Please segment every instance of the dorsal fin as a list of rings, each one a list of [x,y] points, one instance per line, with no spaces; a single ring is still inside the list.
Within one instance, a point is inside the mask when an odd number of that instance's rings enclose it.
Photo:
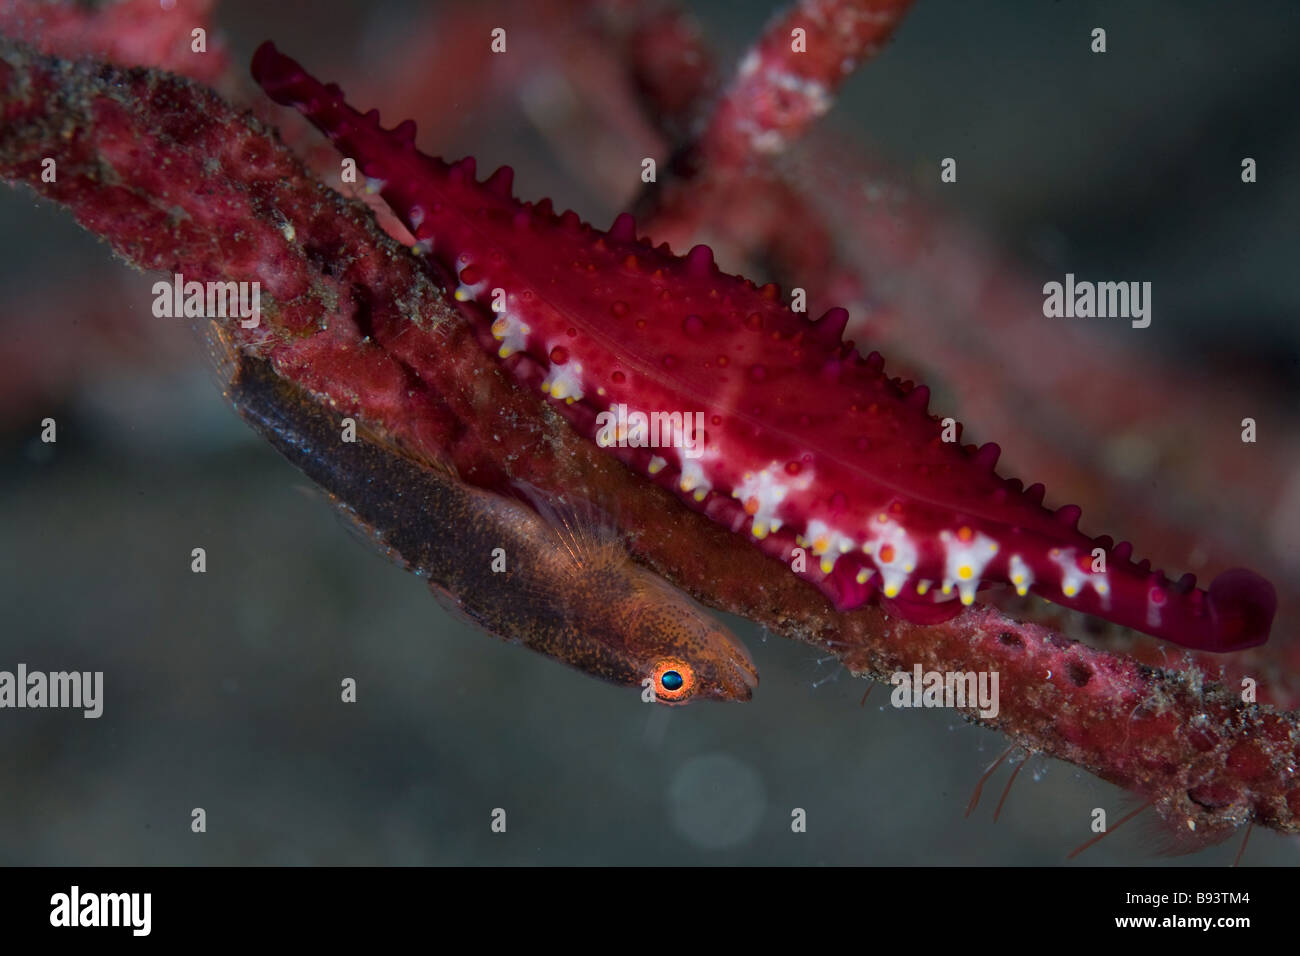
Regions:
[[[627,560],[626,550],[620,539],[615,518],[587,499],[574,496],[556,497],[527,481],[512,481],[508,489],[540,516],[553,531],[560,545],[570,557],[575,571],[586,571],[607,565],[610,560]]]

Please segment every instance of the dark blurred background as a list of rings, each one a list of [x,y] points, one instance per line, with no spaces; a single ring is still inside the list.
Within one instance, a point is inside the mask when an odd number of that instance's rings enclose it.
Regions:
[[[1044,757],[1030,758],[996,826],[990,818],[1007,771],[1001,770],[970,820],[962,815],[979,774],[1007,743],[944,712],[891,710],[884,687],[859,707],[866,686],[814,651],[733,620],[763,675],[753,703],[667,710],[452,622],[416,579],[388,565],[345,531],[324,499],[226,408],[186,330],[155,321],[156,336],[127,344],[101,367],[78,365],[44,395],[15,395],[0,433],[0,668],[104,670],[106,703],[98,721],[67,711],[0,711],[0,862],[15,864],[218,863],[317,864],[589,863],[1056,864],[1088,836],[1089,809],[1104,805],[1115,820],[1133,801],[1085,772]],[[1300,61],[1293,52],[1300,12],[1294,2],[1003,3],[921,0],[887,50],[851,82],[828,121],[872,144],[901,174],[960,151],[959,188],[943,192],[944,205],[1032,267],[1068,256],[1077,274],[1154,280],[1159,317],[1142,344],[1221,375],[1221,364],[1295,394],[1300,310],[1295,274],[1300,216]],[[148,313],[150,277],[130,272],[62,212],[8,188],[0,193],[0,299],[9,340],[37,342],[36,362],[63,368],[81,335],[104,320],[79,311],[90,287],[101,311]],[[411,3],[255,3],[223,2],[217,18],[240,66],[266,37],[329,79],[363,78],[372,90],[399,89],[405,78],[388,74],[383,50],[426,5]],[[543,151],[523,109],[461,114],[433,138],[454,154],[478,153],[482,170]],[[735,62],[778,3],[689,3],[724,61]],[[539,160],[515,189],[603,224],[616,212],[588,185]],[[1173,860],[1158,855],[1136,821],[1087,852],[1086,862],[1212,865],[1231,863],[1237,841]],[[1256,830],[1244,862],[1293,865],[1296,842]],[[1231,191],[1243,154],[1260,159],[1259,184]],[[1109,54],[1081,56],[1093,25],[1108,29]],[[40,419],[58,419],[57,445],[39,442]],[[206,808],[208,833],[190,833],[191,808]],[[358,703],[339,702],[342,678],[357,679]],[[207,574],[190,573],[190,550],[207,549]],[[793,807],[807,809],[807,834],[789,832]],[[490,833],[490,812],[507,810],[508,833]]]

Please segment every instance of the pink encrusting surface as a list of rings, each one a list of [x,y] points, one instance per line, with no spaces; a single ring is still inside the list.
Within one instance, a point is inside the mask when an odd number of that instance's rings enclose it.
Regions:
[[[981,586],[1002,583],[1187,647],[1223,652],[1265,642],[1276,603],[1272,585],[1247,570],[1226,571],[1205,592],[1188,576],[1176,583],[1131,558],[1131,546],[1088,537],[1077,530],[1078,507],[1043,508],[1043,489],[996,475],[997,446],[963,447],[927,408],[929,390],[887,378],[879,355],[862,356],[841,336],[848,313],[835,309],[813,322],[786,308],[775,289],[721,273],[703,245],[681,258],[636,236],[632,218],[621,215],[607,233],[591,228],[570,211],[556,217],[547,201],[525,205],[512,198],[509,167],[479,183],[472,158],[451,165],[416,152],[411,121],[386,132],[374,111],[364,116],[347,105],[338,87],[323,85],[267,43],[255,55],[252,74],[274,100],[298,108],[350,158],[412,231],[420,248],[458,278],[457,299],[479,304],[499,357],[521,382],[545,393],[576,427],[642,474],[674,490],[683,501],[780,559],[846,610],[878,597],[911,621],[939,621],[971,603]],[[677,444],[633,448],[646,435],[599,428],[597,414],[620,407],[647,415],[702,412],[705,430],[696,455]]]

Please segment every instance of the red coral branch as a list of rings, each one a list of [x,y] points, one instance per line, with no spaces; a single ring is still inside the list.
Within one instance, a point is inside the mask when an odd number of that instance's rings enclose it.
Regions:
[[[794,180],[821,172],[822,189],[802,199],[835,234],[850,233],[854,271],[870,273],[872,294],[888,307],[869,318],[869,341],[905,367],[925,365],[927,382],[942,387],[963,419],[979,423],[980,436],[996,436],[1016,470],[1037,476],[1062,499],[1090,498],[1100,475],[1113,491],[1085,516],[1090,526],[1124,528],[1134,541],[1155,542],[1154,560],[1210,576],[1245,560],[1279,583],[1279,621],[1300,620],[1293,534],[1299,520],[1294,477],[1300,467],[1300,439],[1271,413],[1278,401],[1227,378],[1211,378],[1096,334],[1094,330],[1043,320],[1041,291],[970,231],[945,218],[869,163],[845,155],[862,153],[857,145],[840,139],[818,143],[794,164]],[[1266,675],[1262,696],[1293,708],[1300,700],[1300,647],[1279,627],[1281,639],[1225,663],[1234,675]],[[1242,445],[1239,420],[1246,415],[1270,420],[1268,444]],[[1163,652],[1155,645],[1137,648],[1144,661],[1159,662]],[[1185,422],[1204,423],[1189,435]]]
[[[697,164],[717,176],[741,170],[755,158],[781,152],[830,108],[835,93],[848,76],[885,43],[911,5],[912,0],[802,0],[770,25],[741,64],[737,76],[714,111],[706,130],[693,149]]]
[[[745,261],[758,253],[776,274],[797,277],[800,286],[812,290],[811,312],[819,314],[830,306],[861,306],[867,292],[842,261],[830,231],[803,196],[773,169],[772,162],[829,109],[837,91],[858,66],[871,58],[890,37],[913,0],[802,0],[770,24],[741,62],[736,76],[715,106],[698,138],[680,149],[669,169],[669,179],[646,190],[639,203],[637,213],[648,233],[680,249],[707,234],[723,261]]]
[[[595,7],[604,19],[605,33],[620,43],[620,56],[651,120],[672,140],[679,140],[686,135],[702,104],[706,102],[716,83],[713,59],[694,20],[666,0],[598,0]]]
[[[1295,780],[1299,715],[1247,704],[1196,669],[1168,672],[1071,642],[1040,626],[1016,624],[990,608],[971,609],[946,624],[925,627],[891,619],[877,608],[836,614],[818,592],[757,551],[622,467],[576,435],[545,406],[508,383],[419,261],[383,235],[367,211],[308,179],[302,165],[259,124],[195,84],[162,73],[68,64],[9,45],[0,61],[0,173],[68,206],[80,221],[138,266],[204,279],[258,280],[266,290],[262,329],[228,331],[242,346],[270,356],[280,374],[418,446],[449,449],[467,478],[489,487],[510,477],[618,503],[621,524],[639,559],[715,607],[741,613],[789,637],[832,649],[853,672],[881,678],[916,665],[939,671],[997,671],[1001,676],[1001,712],[982,722],[1002,730],[1023,747],[1064,758],[1144,795],[1178,831],[1201,840],[1216,839],[1249,820],[1286,832],[1300,832],[1300,787]],[[40,159],[59,159],[58,183],[41,182]]]
[[[67,57],[92,56],[124,66],[149,66],[167,70],[207,83],[217,83],[230,64],[224,45],[212,34],[211,13],[215,0],[112,0],[96,5],[51,3],[46,0],[6,0],[0,6],[0,34],[33,45],[38,51]],[[194,29],[204,29],[206,52],[194,52],[192,45]]]

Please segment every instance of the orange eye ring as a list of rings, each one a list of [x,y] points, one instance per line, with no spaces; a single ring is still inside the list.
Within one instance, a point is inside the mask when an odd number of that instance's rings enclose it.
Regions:
[[[666,659],[656,664],[652,672],[653,685],[658,700],[665,703],[682,703],[694,694],[696,681],[693,669],[686,662],[676,659]]]

